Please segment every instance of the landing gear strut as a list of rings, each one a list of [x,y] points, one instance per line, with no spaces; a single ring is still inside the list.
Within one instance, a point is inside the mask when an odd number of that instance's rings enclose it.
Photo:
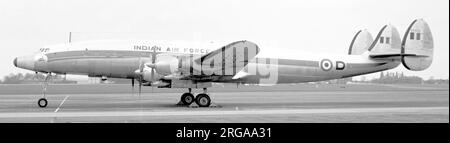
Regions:
[[[43,97],[38,100],[38,106],[42,108],[45,108],[48,104],[48,102],[46,98],[46,91],[48,86],[48,82],[51,78],[51,73],[48,73],[42,86],[42,89]]]

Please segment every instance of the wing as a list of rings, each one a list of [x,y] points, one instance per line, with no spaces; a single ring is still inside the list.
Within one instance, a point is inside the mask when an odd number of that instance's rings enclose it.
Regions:
[[[164,79],[188,80],[201,81],[216,81],[224,78],[229,79],[238,73],[259,53],[259,49],[257,45],[252,42],[248,41],[238,41],[229,44],[211,52],[205,55],[197,57],[193,57],[193,55],[186,55],[178,56],[181,65],[180,66],[179,73],[165,76]]]
[[[248,63],[251,60],[259,53],[259,47],[252,42],[248,41],[236,41],[211,52],[195,60],[196,64],[199,64],[203,66],[208,68],[201,68],[206,72],[214,73],[214,75],[230,75],[230,76],[234,75],[244,68]]]

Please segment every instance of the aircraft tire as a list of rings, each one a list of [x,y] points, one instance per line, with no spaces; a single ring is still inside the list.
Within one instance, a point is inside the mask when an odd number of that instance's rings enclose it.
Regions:
[[[199,107],[209,107],[211,103],[211,101],[210,97],[206,94],[201,93],[203,94],[198,94],[196,97],[196,98],[195,102],[197,103]]]
[[[42,108],[44,108],[48,105],[48,101],[44,98],[40,98],[38,101],[38,106]]]
[[[189,105],[194,102],[195,98],[194,98],[193,94],[189,93],[185,93],[181,96],[181,100],[184,105]]]

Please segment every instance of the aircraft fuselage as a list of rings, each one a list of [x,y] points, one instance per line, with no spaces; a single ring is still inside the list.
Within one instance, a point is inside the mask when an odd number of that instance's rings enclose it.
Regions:
[[[319,81],[349,77],[359,75],[381,71],[397,67],[400,63],[400,61],[389,62],[372,60],[362,55],[347,55],[330,57],[317,55],[317,60],[282,59],[268,58],[264,58],[258,57],[250,61],[248,65],[243,70],[235,71],[230,75],[221,75],[220,72],[212,75],[209,81],[214,82],[229,82],[272,84],[281,83],[295,83]],[[86,75],[96,77],[104,76],[115,78],[136,78],[135,70],[139,68],[140,61],[144,62],[151,61],[151,52],[145,51],[126,51],[104,50],[80,50],[76,51],[64,51],[44,53],[46,60],[37,60],[27,68],[30,70],[42,72],[49,72],[63,74],[71,74]],[[183,75],[201,75],[203,72],[184,72]],[[204,70],[204,65],[197,70],[198,71]],[[242,77],[237,78],[233,78],[235,74]],[[198,57],[201,54],[191,54]]]

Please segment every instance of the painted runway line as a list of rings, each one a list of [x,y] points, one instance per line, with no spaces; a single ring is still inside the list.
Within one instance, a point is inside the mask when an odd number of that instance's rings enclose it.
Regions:
[[[234,115],[269,115],[292,114],[323,114],[346,113],[410,113],[428,113],[449,114],[449,107],[394,107],[392,108],[350,108],[328,109],[288,109],[266,110],[251,110],[229,111],[115,111],[93,112],[42,112],[38,113],[34,112],[23,113],[0,113],[0,118],[26,118],[49,117],[110,117],[108,116],[114,117],[143,116],[211,116]]]
[[[67,95],[64,99],[60,104],[56,110],[54,111],[55,113],[58,112],[58,111],[62,105],[63,105],[66,100],[70,95]]]

